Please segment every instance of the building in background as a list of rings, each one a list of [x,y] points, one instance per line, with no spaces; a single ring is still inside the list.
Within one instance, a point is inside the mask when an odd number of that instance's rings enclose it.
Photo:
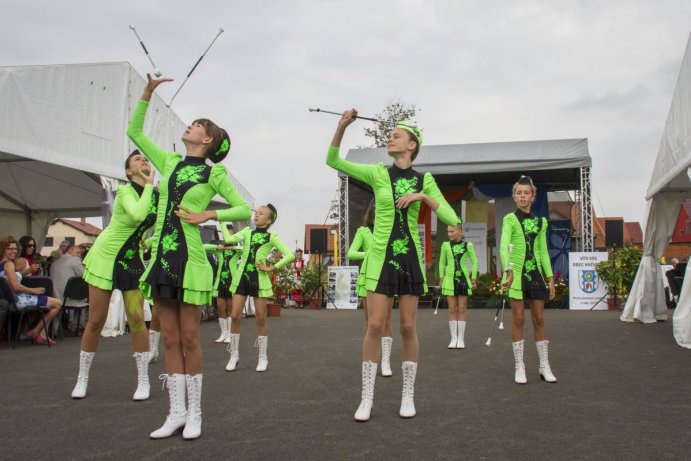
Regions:
[[[81,218],[81,220],[57,219],[52,222],[47,233],[41,253],[42,255],[47,256],[53,251],[59,248],[60,243],[64,240],[77,245],[85,243],[93,243],[103,230],[87,222],[85,218]]]

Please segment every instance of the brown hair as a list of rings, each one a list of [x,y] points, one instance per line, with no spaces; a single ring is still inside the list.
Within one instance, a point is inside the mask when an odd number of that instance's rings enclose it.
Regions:
[[[208,136],[212,137],[212,141],[206,148],[204,152],[205,157],[208,158],[220,149],[223,138],[223,133],[222,129],[209,119],[202,118],[194,121],[193,124],[199,124],[203,126],[207,135]]]
[[[375,215],[376,212],[374,204],[370,204],[367,209],[363,217],[364,225],[369,227],[374,225]]]
[[[536,197],[537,191],[537,187],[534,185],[531,177],[523,175],[519,179],[513,186],[512,189],[512,196],[515,195],[516,190],[519,185],[529,185],[532,191],[534,196]]]
[[[17,240],[12,236],[7,236],[0,239],[0,258],[4,257],[5,251],[9,245],[14,243],[18,246],[20,245],[19,244]]]
[[[414,134],[407,130],[402,130],[404,131],[408,134],[409,138],[409,140],[415,142],[416,146],[413,152],[412,151],[411,160],[413,161],[415,160],[419,152],[420,148],[420,142],[419,140]]]

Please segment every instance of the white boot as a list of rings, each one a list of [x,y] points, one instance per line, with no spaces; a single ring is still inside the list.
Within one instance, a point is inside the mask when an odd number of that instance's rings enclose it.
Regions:
[[[157,361],[159,354],[158,346],[161,333],[157,331],[150,329],[149,332],[149,362],[152,363]]]
[[[515,383],[520,384],[526,384],[527,382],[523,357],[524,347],[524,339],[516,342],[512,342],[513,349],[515,362]]]
[[[87,391],[90,368],[95,354],[95,352],[90,352],[80,351],[80,355],[79,370],[77,382],[71,394],[72,398],[77,399],[81,399],[85,397]]]
[[[224,341],[226,344],[230,343],[231,326],[232,322],[232,317],[228,316],[226,319],[227,329],[227,333],[226,337]]]
[[[390,362],[392,348],[393,338],[389,336],[383,336],[381,340],[382,353],[381,364],[381,372],[383,377],[392,377],[392,372]]]
[[[223,343],[229,333],[226,318],[219,318],[218,320],[221,331],[221,335],[214,341],[217,343]]]
[[[184,374],[175,374],[169,375],[163,374],[158,377],[164,380],[164,385],[167,385],[169,396],[169,413],[163,425],[158,429],[150,434],[150,438],[155,439],[160,439],[169,437],[174,434],[177,430],[185,426],[187,419],[187,412],[185,402],[185,391],[186,383]]]
[[[137,388],[133,396],[133,400],[140,401],[149,399],[150,395],[150,386],[148,374],[149,356],[149,352],[145,352],[141,353],[135,352],[133,356],[135,358],[137,369],[137,377],[138,381]]]
[[[362,422],[370,420],[370,415],[373,404],[374,387],[378,364],[374,362],[362,362],[362,391],[360,404],[354,416],[354,420]]]
[[[202,373],[195,375],[185,375],[187,387],[188,407],[187,417],[183,433],[183,438],[186,440],[190,440],[198,438],[201,434],[202,415],[201,406],[202,382]]]
[[[236,370],[239,360],[239,342],[240,334],[229,333],[230,340],[227,349],[230,353],[230,358],[225,368],[226,371],[232,371]]]
[[[465,349],[464,336],[466,325],[466,321],[459,321],[457,322],[458,326],[458,333],[456,349]]]
[[[267,353],[268,343],[268,336],[258,336],[255,343],[255,347],[259,348],[258,360],[258,364],[256,368],[256,372],[265,372],[268,366],[268,357]]]
[[[457,322],[455,321],[449,321],[449,325],[451,337],[451,340],[448,346],[449,349],[455,349],[457,346]]]
[[[402,363],[403,377],[403,385],[401,405],[399,413],[401,418],[411,418],[415,416],[416,412],[414,402],[414,389],[417,366],[417,362],[405,361]]]
[[[539,367],[539,371],[541,379],[549,383],[557,383],[557,378],[553,374],[550,367],[548,357],[548,347],[549,341],[545,340],[541,341],[537,341],[536,345],[539,357],[540,364]]]

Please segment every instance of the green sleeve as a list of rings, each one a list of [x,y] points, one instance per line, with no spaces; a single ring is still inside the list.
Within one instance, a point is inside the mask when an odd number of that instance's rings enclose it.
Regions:
[[[424,193],[437,202],[439,206],[435,213],[440,220],[446,224],[452,226],[459,224],[459,219],[453,209],[446,200],[439,189],[433,177],[430,173],[425,173],[424,184]]]
[[[340,148],[334,146],[330,146],[328,152],[326,160],[327,165],[347,175],[372,186],[374,183],[376,177],[376,173],[379,167],[377,165],[361,164],[350,162],[340,157]]]
[[[139,223],[144,221],[148,214],[151,204],[151,197],[153,193],[153,184],[146,184],[140,198],[136,192],[135,188],[126,186],[118,188],[117,199],[119,200],[123,210],[129,215],[132,220]]]
[[[218,251],[217,249],[218,245],[212,244],[204,244],[203,247],[206,252],[211,253]]]
[[[222,164],[217,164],[212,167],[211,176],[209,182],[216,192],[227,201],[231,208],[220,210],[217,211],[217,221],[244,221],[250,219],[251,215],[251,211],[244,199],[234,187],[229,177],[225,168]]]
[[[442,278],[445,276],[447,259],[447,248],[451,245],[447,242],[444,242],[441,247],[440,253],[439,268],[439,277]]]
[[[148,249],[151,249],[153,245],[154,237],[152,236],[144,240],[145,247]]]
[[[509,264],[509,246],[512,241],[512,236],[514,229],[512,218],[513,214],[508,214],[503,218],[502,225],[502,231],[500,245],[500,256],[502,268],[504,272],[508,270]]]
[[[356,233],[355,237],[349,248],[347,255],[347,259],[355,261],[360,260],[364,260],[366,253],[365,251],[359,251],[363,245],[363,233],[360,227]]]
[[[230,234],[223,224],[221,224],[221,231],[224,240],[226,244],[238,243],[244,240],[244,236],[249,232],[252,230],[248,227],[244,228],[239,232],[238,232],[233,235]]]
[[[159,172],[163,172],[167,160],[172,155],[152,141],[149,137],[144,134],[143,129],[146,112],[149,105],[147,101],[140,100],[135,108],[129,125],[127,131],[127,135],[139,149],[141,153],[147,157]]]
[[[477,279],[478,266],[476,254],[474,250],[473,244],[470,242],[468,242],[467,247],[467,252],[471,262],[472,279]]]
[[[537,251],[542,269],[543,275],[548,278],[553,276],[553,272],[547,246],[546,236],[548,225],[547,219],[543,217],[542,220],[542,224],[540,232],[537,238]]]
[[[293,253],[280,239],[277,234],[271,233],[270,241],[273,246],[278,249],[283,256],[281,260],[274,264],[275,268],[279,269],[288,264],[294,261],[295,258]]]

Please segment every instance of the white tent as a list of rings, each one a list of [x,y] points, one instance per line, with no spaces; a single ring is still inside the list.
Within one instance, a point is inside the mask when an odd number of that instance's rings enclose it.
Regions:
[[[622,321],[651,323],[667,319],[661,272],[658,262],[671,239],[682,201],[691,197],[691,93],[691,36],[683,60],[649,186],[646,194],[647,212],[643,257],[629,296],[621,317]],[[680,346],[691,348],[691,283],[685,283],[674,316],[674,336]],[[686,280],[691,280],[687,269]]]
[[[124,160],[134,147],[125,134],[133,110],[146,82],[127,62],[106,63],[8,67],[0,67],[0,157],[0,235],[16,235],[31,234],[41,245],[50,221],[57,217],[102,216],[103,189],[117,184],[111,178],[124,180]],[[145,131],[159,144],[171,150],[182,147],[179,139],[187,125],[155,94],[147,115]],[[236,188],[252,207],[254,199],[238,181],[231,176]]]

